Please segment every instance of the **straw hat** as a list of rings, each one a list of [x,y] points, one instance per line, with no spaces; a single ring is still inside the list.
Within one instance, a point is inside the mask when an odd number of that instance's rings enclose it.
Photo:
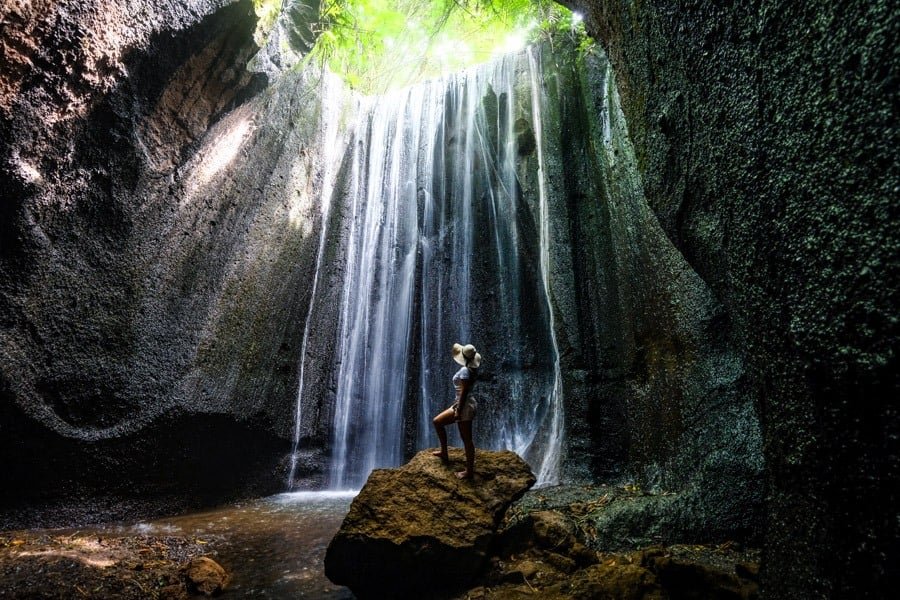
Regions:
[[[469,344],[464,346],[456,342],[453,346],[452,353],[454,361],[461,365],[466,366],[466,361],[468,360],[468,366],[479,369],[482,358],[473,345]]]

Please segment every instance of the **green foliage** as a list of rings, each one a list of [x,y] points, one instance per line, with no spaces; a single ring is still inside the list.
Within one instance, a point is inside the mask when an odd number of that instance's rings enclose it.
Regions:
[[[418,0],[322,0],[317,43],[308,59],[319,61],[341,76],[353,87],[365,93],[378,93],[489,60],[494,55],[519,49],[527,43],[544,40],[552,43],[562,37],[569,37],[578,43],[585,38],[582,23],[571,12],[550,0],[435,0],[429,3]]]
[[[258,47],[262,47],[265,43],[268,33],[272,28],[281,11],[283,0],[253,0],[254,10],[258,18],[256,30],[254,34],[254,40]]]

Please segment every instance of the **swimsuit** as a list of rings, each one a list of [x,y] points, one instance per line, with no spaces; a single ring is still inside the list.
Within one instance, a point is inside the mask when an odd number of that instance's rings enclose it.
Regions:
[[[456,421],[470,421],[474,419],[476,413],[477,405],[473,396],[470,392],[466,398],[465,404],[461,413],[459,410],[459,401],[454,402],[451,408],[454,412]],[[474,384],[474,379],[468,368],[464,366],[453,376],[452,381],[457,393],[461,389],[463,380],[468,380],[472,379]]]

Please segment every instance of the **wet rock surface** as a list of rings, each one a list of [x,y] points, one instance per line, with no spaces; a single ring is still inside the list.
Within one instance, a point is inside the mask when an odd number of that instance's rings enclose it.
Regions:
[[[116,4],[71,1],[18,6],[5,24],[3,53],[35,68],[4,70],[0,106],[0,179],[5,183],[0,228],[0,455],[9,466],[0,472],[0,528],[62,525],[167,513],[280,490],[286,475],[281,459],[289,450],[297,382],[297,362],[322,217],[312,200],[322,185],[324,165],[307,147],[325,147],[319,112],[320,83],[292,72],[262,95],[265,79],[248,71],[256,22],[252,2],[132,2],[128,11]]]
[[[207,596],[213,596],[221,594],[227,585],[229,577],[225,570],[214,559],[205,556],[192,559],[182,570],[186,586],[189,593]]]
[[[508,511],[495,543],[489,565],[476,582],[478,586],[457,597],[471,599],[482,598],[505,599],[533,597],[560,599],[661,599],[714,598],[749,599],[758,597],[758,569],[759,551],[731,540],[717,542],[713,540],[688,545],[677,541],[665,544],[643,542],[629,537],[604,542],[602,538],[620,534],[611,532],[599,535],[594,524],[609,507],[635,494],[635,490],[605,486],[571,486],[530,491]],[[618,551],[597,550],[604,547],[616,546]]]
[[[700,535],[745,535],[762,527],[763,461],[755,397],[727,309],[663,229],[644,191],[639,158],[630,136],[614,71],[605,53],[595,51],[580,58],[560,59],[547,79],[546,147],[551,244],[551,285],[564,378],[567,458],[564,469],[567,481],[631,481],[642,488],[675,491],[678,497],[643,501],[659,513],[661,528],[696,529]]]
[[[374,470],[359,495],[354,500],[340,530],[330,544],[325,559],[326,574],[333,582],[348,586],[358,597],[423,597],[444,592],[445,588],[464,587],[484,566],[491,542],[507,507],[534,484],[535,478],[527,464],[512,452],[478,451],[476,455],[476,477],[472,480],[459,480],[455,473],[464,467],[464,452],[455,448],[450,450],[450,462],[445,463],[427,451],[420,452],[402,468]]]
[[[135,599],[160,598],[183,600],[197,593],[209,595],[201,590],[218,590],[227,579],[225,571],[210,556],[203,556],[209,551],[205,541],[177,536],[156,536],[106,537],[75,532],[57,536],[51,532],[22,532],[0,533],[0,594],[5,598],[48,598],[69,599],[78,597]]]
[[[726,309],[715,328],[728,332],[742,360],[762,430],[768,492],[763,587],[775,597],[879,596],[896,584],[898,524],[896,514],[900,448],[900,417],[896,409],[900,247],[895,200],[900,171],[895,155],[900,129],[896,126],[897,37],[900,33],[900,10],[894,2],[866,0],[801,4],[780,0],[719,3],[658,1],[625,4],[603,0],[566,0],[566,4],[584,13],[587,29],[605,47],[612,63],[647,200],[662,229]]]

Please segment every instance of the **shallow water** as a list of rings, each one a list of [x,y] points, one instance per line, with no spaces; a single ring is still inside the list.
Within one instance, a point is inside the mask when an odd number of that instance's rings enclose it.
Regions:
[[[325,576],[323,562],[327,546],[347,512],[355,492],[294,492],[240,503],[208,511],[129,525],[108,526],[103,529],[107,535],[167,535],[195,537],[209,543],[210,549],[218,553],[216,558],[231,575],[231,582],[222,597],[349,599],[354,597],[347,588],[333,585]]]

